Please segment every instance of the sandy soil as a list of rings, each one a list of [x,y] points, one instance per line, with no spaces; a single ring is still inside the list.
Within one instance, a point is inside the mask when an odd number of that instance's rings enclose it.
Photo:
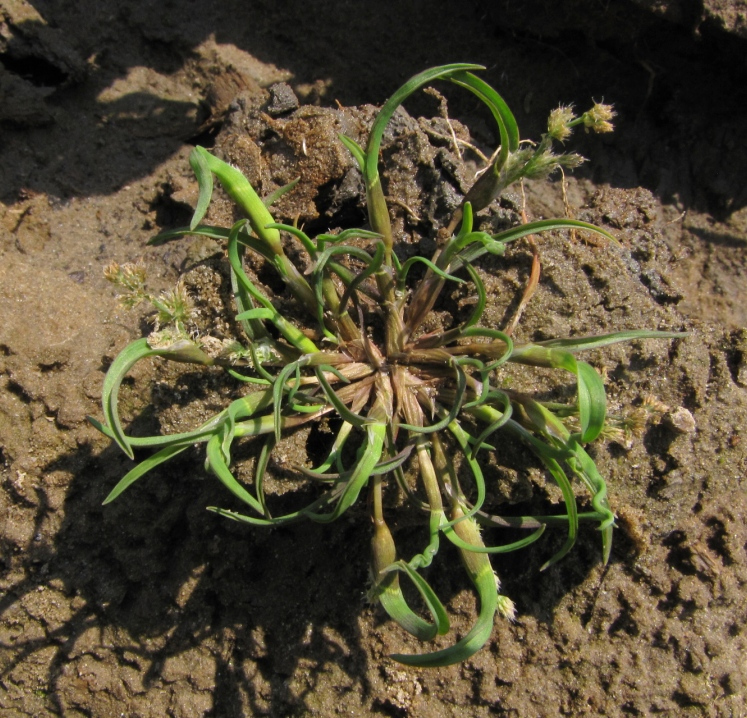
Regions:
[[[283,14],[269,3],[123,3],[0,1],[0,657],[0,716],[19,716],[470,715],[747,716],[747,501],[743,431],[747,409],[745,114],[747,31],[741,2],[499,3],[407,2],[369,4],[289,3]],[[254,531],[207,513],[204,506],[227,503],[223,489],[202,471],[199,452],[188,453],[104,508],[100,502],[131,464],[84,420],[100,413],[101,380],[114,355],[150,328],[146,314],[122,310],[102,271],[107,264],[145,258],[153,288],[168,288],[184,272],[208,322],[222,309],[224,260],[215,245],[186,242],[148,249],[153,233],[187,222],[197,192],[186,160],[192,144],[214,145],[267,191],[301,170],[304,185],[279,208],[287,219],[299,215],[315,230],[361,223],[360,184],[334,133],[373,116],[364,103],[379,103],[407,77],[433,64],[475,60],[514,108],[524,137],[538,137],[549,110],[561,102],[587,106],[590,97],[615,103],[620,113],[614,136],[578,138],[577,148],[591,160],[567,184],[574,216],[607,226],[622,242],[617,248],[556,236],[542,239],[542,282],[517,331],[522,340],[631,328],[688,329],[690,337],[672,342],[636,342],[590,353],[590,362],[607,373],[610,401],[616,411],[654,397],[669,410],[631,445],[598,441],[592,452],[609,484],[619,525],[610,565],[601,566],[598,537],[589,529],[569,558],[540,574],[556,538],[493,562],[519,611],[516,624],[499,621],[486,648],[462,665],[436,670],[407,669],[386,658],[389,653],[419,649],[375,607],[366,604],[369,526],[364,508],[334,525]],[[396,216],[398,238],[427,246],[449,193],[459,192],[470,170],[436,134],[438,105],[428,96],[409,102],[403,141],[385,148],[387,191],[416,212]],[[121,392],[134,432],[194,426],[234,389],[221,373],[168,368],[143,361]],[[487,467],[492,503],[557,501],[530,454],[504,445]],[[482,263],[492,298],[488,319],[499,327],[510,317],[529,271],[532,253],[519,244],[505,257]],[[475,598],[446,549],[434,578],[461,633],[475,616]],[[527,210],[534,219],[564,213],[561,185],[554,182],[527,185]],[[449,113],[468,124],[476,143],[494,142],[486,116],[452,92]],[[514,216],[521,198],[511,192],[492,208],[491,218]],[[289,441],[285,451],[303,453],[319,438],[306,431]],[[303,107],[281,106],[283,93],[266,88],[286,81]]]

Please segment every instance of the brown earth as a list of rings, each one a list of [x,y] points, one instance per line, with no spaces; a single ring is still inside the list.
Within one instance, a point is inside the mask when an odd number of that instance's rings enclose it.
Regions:
[[[747,716],[747,550],[744,429],[747,406],[745,115],[747,9],[743,2],[431,2],[313,3],[223,2],[2,2],[0,6],[0,466],[0,716],[488,715],[509,716],[600,715]],[[212,244],[183,242],[148,249],[151,235],[187,221],[197,193],[186,158],[193,144],[214,145],[267,191],[301,173],[303,185],[278,206],[286,220],[298,215],[315,231],[363,222],[359,180],[335,133],[364,131],[373,109],[409,76],[433,64],[479,61],[515,112],[524,137],[537,138],[552,106],[604,98],[619,109],[616,134],[571,142],[591,160],[568,181],[568,199],[576,217],[602,224],[620,238],[619,248],[561,236],[541,238],[542,281],[516,332],[522,340],[636,328],[690,330],[685,340],[636,342],[591,352],[587,359],[606,374],[613,412],[655,397],[668,411],[631,445],[599,441],[591,450],[608,482],[619,525],[609,566],[601,566],[598,536],[586,529],[571,556],[540,574],[559,536],[493,562],[519,611],[516,624],[499,621],[487,647],[462,665],[436,670],[407,669],[386,658],[390,652],[422,650],[366,599],[369,529],[365,508],[326,528],[310,524],[264,532],[234,524],[203,510],[228,501],[222,487],[202,470],[199,451],[189,452],[103,508],[100,502],[131,464],[84,420],[98,415],[103,373],[125,344],[150,330],[146,314],[123,311],[102,272],[107,263],[145,259],[153,288],[169,288],[183,271],[206,323],[220,327],[224,259]],[[424,95],[409,102],[385,148],[387,192],[418,215],[393,204],[399,240],[428,250],[437,224],[474,172],[441,138],[437,102]],[[197,424],[235,389],[220,372],[186,371],[144,362],[133,370],[121,395],[134,431],[172,430]],[[519,447],[502,446],[487,467],[491,503],[558,501],[532,457]],[[481,265],[492,299],[486,321],[501,327],[510,319],[531,267],[531,251],[521,244]],[[461,634],[473,620],[477,605],[455,556],[444,548],[432,575]],[[563,215],[561,183],[528,183],[527,209],[532,218]],[[478,145],[494,144],[487,116],[457,93],[448,92],[450,115],[468,124]],[[516,216],[522,198],[510,191],[483,220],[495,223]],[[300,431],[284,448],[303,456],[320,438]],[[437,308],[436,319],[460,308],[457,294]],[[266,90],[284,80],[304,106],[294,111],[287,89]],[[219,201],[214,219],[231,209]]]

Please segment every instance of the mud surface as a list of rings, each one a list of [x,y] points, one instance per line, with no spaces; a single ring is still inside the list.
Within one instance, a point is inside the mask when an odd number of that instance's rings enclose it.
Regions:
[[[745,118],[745,13],[741,2],[433,3],[288,3],[283,14],[270,2],[70,3],[7,1],[0,2],[0,571],[0,713],[4,716],[474,715],[743,716],[747,713],[747,549],[744,430],[747,405]],[[150,331],[146,314],[122,310],[102,271],[107,264],[145,259],[153,289],[167,289],[184,271],[206,322],[219,333],[225,266],[219,246],[186,242],[148,249],[145,242],[159,230],[187,223],[197,192],[186,160],[193,143],[211,146],[244,169],[265,194],[301,173],[303,184],[279,205],[283,220],[298,217],[313,231],[361,224],[360,181],[335,133],[364,133],[375,109],[404,79],[430,65],[475,60],[514,109],[524,137],[538,138],[549,110],[561,102],[585,107],[591,97],[615,103],[620,113],[614,136],[578,137],[573,146],[591,159],[568,181],[567,198],[575,217],[604,225],[620,239],[619,248],[560,235],[541,239],[541,286],[515,332],[519,340],[644,328],[690,330],[685,340],[635,342],[589,353],[589,361],[606,373],[613,412],[659,401],[657,418],[635,441],[597,442],[592,453],[609,485],[619,525],[609,566],[601,566],[598,536],[586,529],[572,555],[544,573],[538,571],[561,537],[493,561],[519,611],[515,625],[499,620],[487,647],[463,665],[437,670],[408,670],[386,656],[419,649],[376,608],[366,604],[369,526],[364,506],[336,524],[259,532],[204,511],[228,501],[221,486],[202,471],[200,453],[189,451],[105,508],[100,502],[131,464],[84,420],[98,414],[103,372],[126,343]],[[429,252],[438,223],[477,170],[476,157],[454,153],[433,96],[410,101],[385,146],[385,180],[400,242]],[[219,409],[233,386],[220,371],[175,370],[143,361],[121,390],[132,431],[184,430]],[[487,467],[491,504],[558,502],[529,453],[503,445]],[[492,300],[485,320],[503,327],[513,314],[532,265],[530,248],[518,243],[506,256],[481,263]],[[444,548],[432,575],[462,635],[475,617],[476,604],[455,555]],[[450,116],[464,122],[478,146],[494,144],[488,117],[460,95],[448,91]],[[534,219],[564,214],[561,183],[527,184],[526,211]],[[510,191],[482,221],[501,223],[516,217],[523,199]],[[288,442],[285,453],[302,457],[320,438],[305,431]],[[436,322],[460,310],[466,298],[456,293],[435,310]],[[231,221],[226,201],[214,208],[214,221]]]

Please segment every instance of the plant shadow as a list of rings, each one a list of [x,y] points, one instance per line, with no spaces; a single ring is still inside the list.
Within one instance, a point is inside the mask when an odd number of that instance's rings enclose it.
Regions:
[[[187,142],[210,142],[204,131],[212,83],[200,75],[204,42],[243,50],[267,67],[286,70],[295,89],[309,100],[348,105],[382,101],[407,77],[429,66],[466,59],[487,65],[485,79],[503,92],[510,106],[525,106],[520,122],[526,136],[539,136],[548,111],[559,101],[585,106],[590,97],[604,97],[617,104],[621,122],[613,144],[591,139],[581,150],[592,156],[596,180],[623,187],[643,184],[664,198],[725,216],[746,205],[747,195],[738,181],[740,137],[744,134],[744,95],[743,42],[706,22],[699,27],[699,42],[694,44],[689,26],[670,23],[629,2],[616,7],[580,3],[559,14],[540,1],[517,7],[440,0],[424,12],[411,3],[391,2],[342,14],[336,2],[266,4],[238,2],[193,4],[187,14],[179,5],[154,7],[131,0],[112,10],[91,0],[68,7],[37,1],[36,19],[9,19],[9,36],[1,59],[6,73],[30,95],[42,116],[7,117],[3,163],[8,169],[0,179],[0,198],[15,198],[22,189],[62,197],[110,194],[134,179],[146,176]],[[452,44],[442,41],[444,16],[453,36],[470,38],[468,57],[455,58]],[[157,80],[181,74],[198,89],[175,96]],[[477,105],[456,95],[456,108],[469,114]],[[554,88],[551,95],[527,94],[526,88]],[[601,45],[592,40],[606,32],[612,38]],[[130,89],[109,97],[125,81]],[[371,41],[376,37],[376,62],[372,61]],[[713,120],[714,107],[725,122]]]
[[[56,712],[67,711],[62,683],[68,679],[69,666],[88,654],[113,663],[114,671],[129,671],[145,693],[183,678],[212,691],[212,715],[238,715],[249,705],[253,714],[283,714],[309,710],[314,687],[334,670],[340,690],[355,691],[364,701],[370,693],[370,662],[377,659],[365,631],[380,631],[387,620],[382,611],[365,607],[371,525],[365,505],[354,506],[343,519],[327,527],[309,523],[265,529],[232,522],[205,510],[210,504],[241,510],[218,482],[203,472],[199,450],[192,449],[152,472],[110,504],[102,506],[103,498],[131,464],[112,445],[96,456],[87,445],[44,466],[45,473],[64,472],[72,477],[60,512],[64,517],[57,531],[27,545],[26,578],[9,589],[0,601],[0,613],[12,619],[15,609],[27,609],[35,593],[52,590],[64,595],[72,610],[63,620],[46,619],[44,635],[19,638],[6,647],[5,676],[39,652],[53,650],[45,690]],[[562,530],[526,551],[495,558],[494,566],[505,579],[504,591],[518,602],[521,613],[551,625],[554,607],[567,593],[584,582],[599,560],[596,531],[583,531],[576,550],[558,566],[540,574],[539,567],[563,542]],[[427,578],[446,605],[469,586],[456,550],[445,541]],[[419,552],[428,532],[421,513],[406,508],[392,511],[392,526],[403,556]],[[523,450],[509,449],[502,466],[524,471],[531,460]],[[485,541],[503,543],[520,537],[498,530],[486,532]],[[50,505],[39,489],[37,528],[43,524]],[[131,424],[142,427],[153,420],[144,414]],[[535,496],[532,510],[549,509]],[[405,585],[405,593],[418,604],[412,587]]]
[[[58,531],[43,541],[31,540],[25,560],[33,569],[0,599],[0,613],[11,619],[17,609],[27,609],[35,593],[53,589],[67,597],[72,610],[62,621],[47,620],[43,636],[20,636],[5,647],[4,676],[41,651],[54,650],[45,689],[56,711],[65,714],[58,683],[66,678],[67,664],[89,653],[103,660],[106,653],[124,669],[134,669],[143,691],[186,675],[191,682],[213,687],[213,715],[240,715],[242,705],[251,705],[253,714],[301,710],[317,682],[334,666],[344,684],[364,697],[368,691],[365,666],[368,656],[360,644],[360,625],[369,549],[366,512],[328,528],[312,524],[264,530],[233,523],[205,510],[205,505],[225,505],[227,497],[218,482],[207,480],[192,452],[151,475],[107,507],[100,504],[126,463],[112,446],[96,457],[85,448],[55,461],[44,469],[73,475],[62,510],[64,517]],[[47,510],[41,489],[37,525],[42,523]]]

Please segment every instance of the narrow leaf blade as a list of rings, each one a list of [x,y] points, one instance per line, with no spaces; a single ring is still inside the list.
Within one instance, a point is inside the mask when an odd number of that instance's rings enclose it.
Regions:
[[[213,176],[205,156],[205,150],[200,147],[195,147],[190,154],[189,161],[198,182],[199,194],[197,205],[190,224],[190,230],[194,231],[204,217],[206,213],[212,197],[213,187]]]

